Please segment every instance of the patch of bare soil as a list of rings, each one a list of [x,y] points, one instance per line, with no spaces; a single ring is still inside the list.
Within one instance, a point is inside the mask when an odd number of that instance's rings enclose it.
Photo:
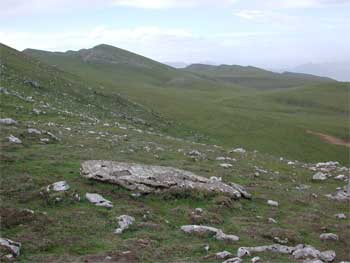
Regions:
[[[318,137],[323,141],[330,144],[343,146],[348,147],[350,147],[350,142],[348,141],[343,140],[327,134],[316,132],[310,130],[306,130],[306,133],[313,135]]]

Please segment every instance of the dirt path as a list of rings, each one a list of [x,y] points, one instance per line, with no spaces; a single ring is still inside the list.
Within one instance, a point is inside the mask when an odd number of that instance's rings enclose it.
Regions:
[[[350,141],[346,141],[335,137],[333,136],[321,133],[312,131],[310,130],[306,130],[306,133],[311,134],[317,136],[323,141],[329,143],[329,144],[338,145],[349,147],[350,147]]]

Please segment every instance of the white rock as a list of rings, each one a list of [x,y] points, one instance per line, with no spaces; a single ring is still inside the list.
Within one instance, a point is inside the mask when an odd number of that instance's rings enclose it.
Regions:
[[[272,218],[268,218],[268,222],[271,223],[275,224],[278,222],[276,220]]]
[[[335,251],[331,250],[327,250],[329,251],[325,251],[321,252],[320,257],[320,259],[324,260],[322,261],[330,262],[334,261],[335,257],[336,259],[336,255]]]
[[[233,258],[231,258],[224,261],[223,263],[242,263],[243,261],[241,258],[237,257]]]
[[[269,200],[267,202],[268,205],[278,207],[279,205],[279,203],[277,201]]]
[[[50,140],[47,138],[41,138],[40,141],[46,143],[48,143]]]
[[[343,213],[338,213],[340,214],[335,214],[335,217],[338,219],[346,219],[347,218],[345,214]]]
[[[338,235],[337,235],[333,233],[324,233],[320,235],[320,239],[323,240],[330,240],[337,241],[339,239]]]
[[[306,246],[295,250],[292,254],[295,259],[301,259],[316,258],[316,259],[320,257],[320,251],[311,246]]]
[[[42,132],[38,130],[33,128],[28,128],[27,131],[29,134],[35,134],[40,135],[41,133]]]
[[[215,254],[215,257],[218,259],[226,259],[232,256],[232,253],[231,253],[227,251],[221,251],[223,252],[219,252]]]
[[[301,263],[323,263],[325,262],[319,259],[312,259],[310,260],[305,260]]]
[[[7,125],[13,125],[17,124],[17,121],[13,120],[15,119],[9,118],[2,118],[4,119],[0,119],[0,124]]]
[[[9,255],[13,257],[18,257],[20,255],[21,243],[13,241],[9,239],[3,238],[0,237],[0,248],[4,248],[4,250],[8,250],[11,254]]]
[[[127,215],[122,215],[118,217],[117,217],[119,228],[118,228],[113,232],[116,234],[120,234],[124,232],[124,230],[128,229],[130,225],[132,225],[134,223],[135,219],[134,217]]]
[[[47,186],[47,192],[50,192],[52,190],[57,192],[61,191],[65,191],[69,189],[70,188],[69,184],[65,181],[60,181],[56,182],[52,184]]]
[[[89,201],[97,206],[100,206],[108,208],[112,208],[113,206],[113,204],[108,200],[104,198],[100,195],[95,193],[86,193],[86,195],[85,195],[88,200]]]
[[[251,260],[252,263],[256,263],[260,262],[261,258],[260,260],[260,257],[253,257]]]
[[[227,168],[225,169],[230,168],[232,167],[232,164],[225,163],[223,163],[219,165],[221,166],[219,167]]]
[[[317,172],[317,173],[313,175],[312,179],[315,180],[322,181],[327,179],[327,178],[326,174],[325,174],[321,172]]]
[[[251,255],[249,250],[243,247],[240,247],[237,252],[237,256],[241,258],[242,257],[246,256],[250,256]]]
[[[230,152],[237,153],[243,153],[241,154],[246,153],[246,150],[242,148],[238,148],[234,149]]]
[[[340,180],[344,180],[345,179],[345,175],[343,174],[341,174],[337,176],[336,175],[335,179]]]
[[[213,227],[198,225],[183,225],[185,226],[181,226],[181,230],[186,233],[189,234],[206,234],[214,236],[217,240],[228,241],[234,242],[239,240],[239,236],[225,234],[222,230]]]
[[[9,142],[17,144],[21,144],[22,142],[20,139],[12,135],[11,134],[8,138]]]

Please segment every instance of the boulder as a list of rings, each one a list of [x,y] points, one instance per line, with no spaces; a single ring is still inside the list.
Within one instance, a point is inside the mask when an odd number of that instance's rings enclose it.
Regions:
[[[218,240],[232,242],[240,240],[238,236],[225,234],[222,230],[213,227],[198,225],[185,225],[181,227],[181,229],[182,231],[188,234],[208,235],[213,236]]]
[[[342,189],[337,190],[334,194],[328,194],[325,196],[332,200],[339,201],[350,201],[350,192],[347,191],[346,187],[345,187]]]
[[[267,202],[268,205],[278,207],[279,205],[279,203],[277,201],[269,200]]]
[[[0,237],[0,259],[5,258],[9,259],[13,257],[17,257],[20,255],[21,243],[13,241],[9,239],[3,238]],[[5,252],[5,254],[2,253]],[[10,254],[7,254],[8,253]]]
[[[219,252],[215,254],[215,257],[218,259],[227,259],[231,257],[232,257],[232,253],[231,253],[227,251],[221,251],[223,252]]]
[[[322,181],[327,179],[327,178],[326,174],[325,174],[321,172],[317,172],[317,173],[313,175],[312,179],[316,181]]]
[[[336,257],[336,255],[335,251],[331,250],[327,250],[329,251],[324,251],[320,253],[320,259],[324,260],[322,261],[330,262],[334,261]]]
[[[104,198],[100,195],[95,193],[86,193],[85,197],[89,200],[87,201],[89,201],[97,206],[100,206],[108,208],[112,208],[113,206],[113,204],[109,201]]]
[[[119,185],[127,189],[135,191],[142,194],[155,193],[159,193],[167,191],[186,191],[193,190],[211,193],[228,195],[232,198],[237,199],[243,197],[250,198],[250,194],[247,193],[243,187],[236,184],[228,184],[196,175],[191,172],[171,167],[155,166],[138,164],[107,161],[84,161],[81,166],[81,175],[86,178],[109,183]]]
[[[335,214],[335,217],[338,219],[345,219],[348,217],[343,213],[338,213],[340,214]]]
[[[117,217],[119,228],[118,228],[113,232],[116,234],[120,234],[124,232],[124,230],[128,229],[130,225],[132,225],[134,223],[135,219],[134,217],[127,215],[122,215],[118,217]]]
[[[20,139],[12,135],[11,134],[8,138],[9,142],[17,144],[21,144],[22,142]]]
[[[13,125],[17,124],[17,121],[13,120],[15,119],[9,118],[2,118],[4,119],[0,119],[0,124],[7,125]]]
[[[324,233],[320,235],[320,239],[326,241],[324,240],[328,240],[337,241],[339,239],[338,235],[337,235],[333,233]]]
[[[33,134],[40,135],[41,133],[42,132],[38,130],[33,128],[28,128],[27,131],[29,134]]]
[[[246,153],[246,150],[242,148],[238,148],[231,150],[230,153],[242,153],[240,154]]]
[[[228,169],[226,168],[230,168],[234,165],[227,163],[222,163],[221,165],[220,163],[220,167]]]
[[[260,257],[253,257],[251,260],[252,263],[257,263],[261,261]]]
[[[54,191],[58,192],[63,191],[65,191],[69,190],[70,186],[69,185],[66,181],[59,181],[57,182],[56,182],[52,184],[47,186],[46,190],[48,191],[46,192]]]

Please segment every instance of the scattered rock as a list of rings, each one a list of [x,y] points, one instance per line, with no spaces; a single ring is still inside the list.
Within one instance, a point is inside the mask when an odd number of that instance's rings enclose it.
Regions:
[[[237,257],[228,259],[225,261],[222,263],[242,263],[243,261],[241,258]]]
[[[272,218],[268,218],[268,222],[271,223],[275,224],[278,222],[276,220]]]
[[[9,142],[17,144],[21,144],[22,142],[20,139],[12,135],[11,134],[8,138]]]
[[[338,219],[346,219],[347,218],[345,214],[343,213],[338,213],[340,214],[335,214],[335,217]]]
[[[269,200],[267,202],[268,205],[278,207],[279,205],[279,203],[277,201]]]
[[[135,218],[131,216],[127,215],[122,215],[118,217],[117,218],[119,226],[114,232],[116,234],[120,234],[124,232],[124,230],[128,229],[130,225],[131,225],[135,222]]]
[[[215,257],[218,259],[227,259],[231,257],[232,255],[233,254],[227,251],[221,251],[223,252],[219,252],[215,254]]]
[[[324,251],[320,253],[320,259],[324,260],[322,261],[330,262],[334,261],[335,257],[336,259],[336,255],[335,251],[331,250],[327,250],[329,251]]]
[[[222,163],[221,165],[220,163],[220,167],[227,168],[225,169],[230,168],[234,165],[226,163]]]
[[[46,192],[50,192],[52,190],[58,192],[62,191],[66,191],[69,190],[70,186],[69,185],[66,181],[59,181],[47,186],[46,190],[48,191]]]
[[[321,172],[316,172],[318,173],[314,174],[312,179],[316,181],[323,181],[327,179],[327,178],[326,174],[325,174]]]
[[[2,118],[4,119],[0,119],[0,124],[7,125],[14,125],[18,123],[17,121],[11,118]]]
[[[13,241],[9,239],[3,238],[0,237],[0,249],[1,247],[0,254],[0,259],[5,258],[10,259],[14,257],[18,257],[20,255],[21,243]],[[7,254],[8,253],[10,254]]]
[[[41,131],[38,130],[33,128],[28,128],[27,131],[29,134],[34,134],[41,135]]]
[[[328,240],[337,241],[339,239],[338,235],[337,235],[333,233],[324,233],[320,235],[320,239],[326,241],[324,240]]]
[[[246,153],[246,150],[242,148],[238,148],[231,150],[230,153],[239,153],[243,154]]]
[[[113,204],[109,201],[104,198],[100,195],[95,193],[86,193],[85,197],[89,200],[87,201],[89,201],[97,206],[100,206],[108,208],[112,208],[113,206]]]
[[[261,261],[260,257],[253,257],[251,260],[252,263],[257,263]]]
[[[119,185],[130,190],[134,190],[140,193],[146,194],[149,193],[158,193],[166,191],[181,191],[196,190],[209,193],[224,194],[236,199],[243,197],[247,198],[251,197],[244,189],[243,187],[236,184],[231,184],[229,185],[218,181],[214,181],[204,177],[198,176],[191,172],[169,167],[145,165],[129,163],[124,163],[109,161],[86,161],[82,163],[81,170],[81,175],[86,178]]]
[[[350,191],[349,193],[344,185],[344,188],[342,189],[337,190],[336,193],[332,194],[328,194],[325,196],[333,200],[338,201],[350,201]]]
[[[227,241],[231,242],[238,241],[239,239],[239,237],[234,235],[228,235],[224,233],[223,232],[222,230],[212,227],[207,226],[195,225],[185,225],[181,227],[181,229],[182,231],[188,234],[192,234],[205,235],[210,235],[214,236],[217,240]]]

